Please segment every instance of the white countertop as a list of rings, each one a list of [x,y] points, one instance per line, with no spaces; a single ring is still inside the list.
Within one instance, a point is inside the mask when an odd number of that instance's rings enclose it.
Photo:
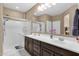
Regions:
[[[54,45],[70,51],[69,50],[74,52],[79,53],[79,43],[72,41],[71,39],[73,39],[73,38],[68,38],[68,37],[67,38],[64,38],[64,41],[60,41],[58,38],[60,37],[57,37],[57,36],[53,36],[53,38],[51,40],[49,35],[40,35],[39,37],[38,35],[23,35],[31,38],[33,38],[40,41],[45,42],[55,46]],[[63,37],[62,37],[63,38]],[[69,40],[70,39],[70,40]]]

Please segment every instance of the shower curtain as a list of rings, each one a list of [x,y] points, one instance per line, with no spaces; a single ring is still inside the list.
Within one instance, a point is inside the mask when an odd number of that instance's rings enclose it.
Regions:
[[[73,25],[73,34],[74,36],[78,36],[79,34],[79,9],[76,9],[74,20]]]

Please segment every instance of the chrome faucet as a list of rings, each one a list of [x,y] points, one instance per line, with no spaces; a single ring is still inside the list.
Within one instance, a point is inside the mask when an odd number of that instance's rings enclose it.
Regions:
[[[52,33],[50,36],[51,40],[53,37]]]

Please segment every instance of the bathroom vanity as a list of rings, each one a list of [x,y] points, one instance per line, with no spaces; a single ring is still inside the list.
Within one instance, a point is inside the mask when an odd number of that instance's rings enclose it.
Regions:
[[[32,56],[78,56],[79,55],[79,45],[78,44],[74,44],[72,42],[67,41],[66,40],[62,42],[62,41],[57,40],[57,38],[53,38],[53,39],[51,39],[47,37],[44,37],[45,36],[41,37],[41,36],[36,36],[36,35],[34,36],[34,35],[27,35],[25,36],[25,50],[28,51]],[[72,45],[73,44],[73,45]]]

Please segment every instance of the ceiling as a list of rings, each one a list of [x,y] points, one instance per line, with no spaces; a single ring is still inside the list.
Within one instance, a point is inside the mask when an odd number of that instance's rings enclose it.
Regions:
[[[74,3],[56,3],[56,5],[54,5],[50,8],[48,8],[45,10],[34,14],[37,16],[44,15],[42,14],[47,14],[53,16],[58,15],[64,12],[68,9],[74,5],[76,4]]]
[[[33,13],[37,16],[44,15],[42,14],[47,14],[53,16],[58,15],[64,12],[76,3],[56,3],[57,4],[52,6],[52,7],[46,9],[46,10],[36,13],[37,12]],[[4,3],[4,7],[5,7],[15,10],[23,12],[26,12],[30,9],[35,5],[38,3]]]
[[[4,7],[8,8],[19,11],[24,12],[26,12],[33,7],[36,3],[4,3]]]

